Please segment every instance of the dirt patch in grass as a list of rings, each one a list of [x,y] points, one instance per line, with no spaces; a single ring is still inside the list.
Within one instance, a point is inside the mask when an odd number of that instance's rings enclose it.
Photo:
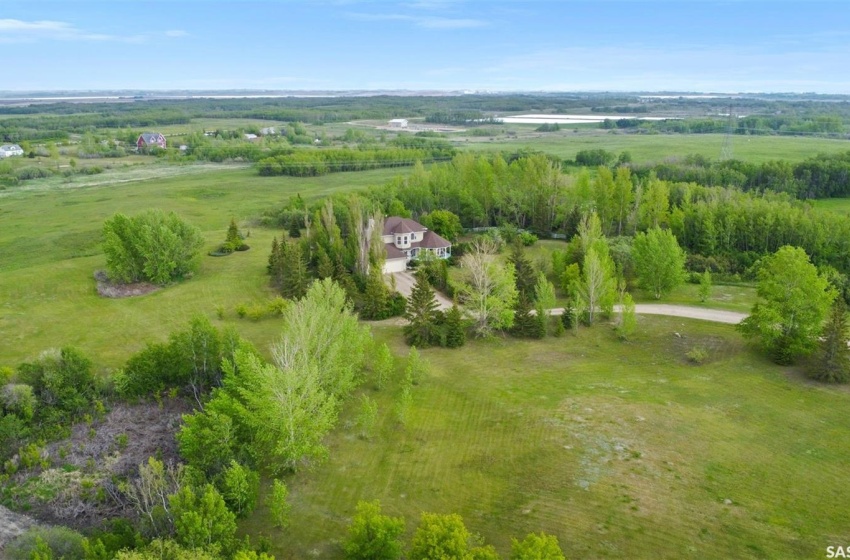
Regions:
[[[111,282],[104,271],[96,271],[94,275],[97,285],[97,292],[102,297],[116,299],[139,296],[149,294],[161,289],[161,286],[146,282],[123,284]]]

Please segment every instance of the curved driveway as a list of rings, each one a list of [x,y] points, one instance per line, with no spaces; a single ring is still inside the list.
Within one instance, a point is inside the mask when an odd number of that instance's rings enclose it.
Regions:
[[[741,322],[748,314],[737,312],[707,308],[667,304],[635,304],[635,310],[637,314],[661,315],[694,319],[731,324],[736,324]],[[550,314],[555,315],[559,315],[563,314],[564,308],[555,308],[550,310]],[[615,312],[620,312],[620,307],[618,304],[615,308]]]

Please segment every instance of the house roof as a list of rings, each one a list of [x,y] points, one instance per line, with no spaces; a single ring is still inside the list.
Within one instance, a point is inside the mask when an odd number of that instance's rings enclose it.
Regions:
[[[429,230],[424,233],[423,240],[420,242],[413,244],[422,248],[426,248],[430,249],[451,247],[451,243],[447,240],[434,232]]]
[[[397,248],[393,245],[388,243],[385,246],[387,254],[386,258],[387,260],[400,259],[406,259],[407,257],[401,250]]]
[[[20,146],[16,144],[5,144],[1,146],[0,147],[3,151],[20,150],[22,150]]]
[[[147,144],[154,143],[158,143],[164,140],[164,136],[160,133],[141,133],[140,138]]]
[[[387,217],[384,222],[383,235],[390,235],[400,233],[400,234],[426,230],[426,228],[417,222],[411,219],[393,216],[391,217]]]

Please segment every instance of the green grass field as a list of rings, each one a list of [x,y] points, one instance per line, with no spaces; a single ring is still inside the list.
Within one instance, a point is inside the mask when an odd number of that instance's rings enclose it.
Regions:
[[[618,154],[623,151],[629,151],[636,163],[654,162],[673,157],[680,157],[690,154],[699,154],[715,160],[719,160],[725,135],[709,134],[680,135],[676,134],[640,134],[612,133],[600,130],[581,130],[576,133],[572,129],[551,133],[519,133],[515,139],[502,136],[494,138],[466,137],[459,140],[458,147],[462,149],[509,152],[524,149],[539,150],[566,159],[573,159],[578,151],[601,148]],[[783,159],[794,162],[822,153],[836,153],[850,150],[850,142],[842,140],[780,136],[737,136],[732,137],[734,158],[759,163],[770,160]]]
[[[810,201],[816,209],[826,210],[843,214],[850,215],[850,198],[832,198],[828,199],[822,199]]]
[[[850,492],[845,479],[850,450],[845,444],[850,428],[845,420],[850,392],[806,384],[794,370],[779,368],[745,346],[732,327],[677,319],[640,317],[638,338],[628,343],[617,342],[611,328],[602,324],[556,340],[522,341],[511,339],[472,343],[459,350],[429,349],[421,353],[430,363],[430,372],[414,392],[414,405],[405,429],[392,416],[392,387],[380,393],[367,386],[364,391],[378,400],[382,419],[374,439],[359,439],[355,425],[356,398],[349,403],[340,427],[327,439],[331,459],[311,471],[289,477],[293,524],[285,530],[272,529],[262,508],[241,525],[244,531],[268,535],[278,558],[342,558],[340,543],[357,501],[380,499],[386,513],[405,516],[410,535],[421,511],[461,513],[468,526],[507,555],[511,538],[542,530],[557,535],[568,558],[822,558],[826,545],[850,541],[845,511]],[[376,338],[388,341],[399,356],[407,352],[397,328],[377,328]],[[702,365],[688,364],[684,353],[696,345],[706,348],[710,358]]]
[[[195,313],[214,317],[216,306],[222,305],[243,334],[263,349],[274,331],[265,322],[256,324],[234,318],[233,309],[237,304],[270,297],[264,272],[274,231],[243,225],[250,233],[250,251],[223,258],[203,257],[201,269],[195,278],[142,297],[111,301],[97,296],[92,272],[105,266],[99,240],[103,221],[116,212],[132,214],[149,207],[173,210],[201,229],[207,242],[204,254],[222,242],[231,217],[245,224],[266,209],[275,208],[297,192],[308,198],[379,184],[401,172],[397,169],[335,174],[320,178],[258,177],[253,170],[220,168],[216,170],[143,180],[132,173],[126,181],[78,188],[50,188],[5,194],[0,199],[0,295],[0,365],[12,366],[38,355],[44,349],[66,345],[77,345],[101,367],[117,367],[146,341],[163,339],[171,331],[182,328]],[[145,167],[136,170],[147,173],[156,168]]]

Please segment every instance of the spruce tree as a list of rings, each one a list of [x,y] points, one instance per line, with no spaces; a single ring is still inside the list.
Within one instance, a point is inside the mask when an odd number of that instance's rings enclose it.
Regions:
[[[273,239],[271,251],[268,262],[267,269],[268,274],[272,277],[272,285],[278,288],[281,286],[281,248],[276,236]]]
[[[280,289],[283,296],[290,299],[299,299],[305,295],[309,286],[310,279],[307,268],[307,262],[300,242],[290,240],[282,242],[280,251],[281,255],[280,265],[281,271],[281,280]]]
[[[301,226],[299,217],[294,216],[290,219],[288,231],[290,238],[301,238]]]
[[[316,266],[316,272],[319,279],[323,279],[331,277],[334,275],[334,267],[332,261],[323,247],[320,244],[317,249]]]
[[[842,297],[836,297],[833,303],[831,311],[820,340],[819,350],[813,361],[809,374],[813,378],[821,381],[833,383],[845,383],[850,381],[850,348],[848,348],[848,332],[847,307]]]
[[[538,319],[535,314],[531,313],[532,307],[530,302],[527,297],[520,295],[514,309],[514,321],[512,329],[512,335],[523,338],[539,338],[540,331]]]
[[[240,249],[244,245],[242,238],[239,233],[238,227],[234,219],[232,218],[226,235],[226,239],[223,248],[230,252]]]
[[[408,344],[420,347],[430,346],[436,338],[438,326],[437,321],[437,310],[438,306],[433,289],[424,274],[416,274],[416,282],[410,295],[404,316],[410,323],[404,327],[405,338]]]
[[[537,278],[533,266],[525,253],[521,242],[518,240],[512,244],[510,254],[507,260],[514,266],[516,287],[520,297],[525,297],[529,303],[534,301]]]
[[[463,346],[466,340],[466,333],[462,315],[455,301],[452,307],[445,315],[445,322],[444,326],[445,332],[445,345],[449,348],[457,348]]]
[[[360,313],[362,318],[368,320],[378,320],[386,318],[388,297],[388,291],[383,281],[382,274],[377,268],[374,267],[366,281]]]

